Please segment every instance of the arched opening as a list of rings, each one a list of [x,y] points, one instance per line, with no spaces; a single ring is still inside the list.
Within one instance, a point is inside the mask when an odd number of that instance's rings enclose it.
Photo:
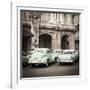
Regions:
[[[39,48],[51,48],[51,39],[52,39],[50,35],[46,34],[43,34],[39,36]]]
[[[61,39],[61,49],[69,49],[69,46],[68,35],[64,35]]]
[[[27,24],[23,24],[22,27],[22,51],[26,52],[27,53],[30,51],[32,42],[32,37],[34,36],[30,30],[31,28],[32,27]]]
[[[32,38],[30,37],[23,37],[22,40],[22,51],[26,52],[27,53],[31,48]]]

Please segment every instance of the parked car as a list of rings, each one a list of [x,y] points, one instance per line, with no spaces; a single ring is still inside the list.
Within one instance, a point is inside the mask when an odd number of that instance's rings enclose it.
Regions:
[[[52,54],[50,49],[46,48],[36,48],[33,52],[30,59],[29,60],[29,64],[34,65],[45,64],[46,66],[50,65],[48,64],[51,63],[55,61],[56,60],[52,59]]]
[[[22,64],[23,66],[27,66],[28,64],[28,60],[27,55],[23,50],[22,55]]]
[[[73,64],[78,60],[79,56],[79,52],[76,50],[63,50],[61,54],[59,56],[58,54],[57,63],[61,63],[59,64],[64,63],[73,63]]]

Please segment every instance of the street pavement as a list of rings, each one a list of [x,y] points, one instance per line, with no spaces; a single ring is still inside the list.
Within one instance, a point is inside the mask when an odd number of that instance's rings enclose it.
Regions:
[[[76,64],[66,64],[60,65],[56,63],[50,64],[48,67],[44,65],[34,66],[33,67],[30,65],[27,66],[22,68],[22,77],[25,78],[38,77],[42,77],[55,76],[64,76],[75,75],[79,75],[79,62],[74,63]]]

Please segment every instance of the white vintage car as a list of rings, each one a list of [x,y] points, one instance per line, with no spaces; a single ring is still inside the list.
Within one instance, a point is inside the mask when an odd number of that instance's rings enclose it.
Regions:
[[[61,54],[59,54],[57,59],[57,63],[61,63],[59,64],[64,63],[73,63],[74,65],[75,61],[77,61],[79,57],[79,52],[76,50],[63,50]]]
[[[55,61],[55,60],[52,56],[51,50],[47,48],[37,48],[33,51],[33,55],[32,53],[30,60],[29,58],[29,64],[34,65],[45,64],[46,66],[50,65],[48,64],[51,63]]]

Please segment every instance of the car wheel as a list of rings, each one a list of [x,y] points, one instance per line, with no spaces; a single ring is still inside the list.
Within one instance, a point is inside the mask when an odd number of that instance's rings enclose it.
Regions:
[[[57,56],[56,62],[57,60],[57,63],[61,61],[60,60]]]
[[[23,65],[24,66],[26,66],[28,64],[24,62]]]
[[[48,68],[49,64],[49,59],[47,59],[46,67],[47,66]]]
[[[57,56],[57,61],[58,65],[59,65],[63,64],[61,63],[59,58]]]

